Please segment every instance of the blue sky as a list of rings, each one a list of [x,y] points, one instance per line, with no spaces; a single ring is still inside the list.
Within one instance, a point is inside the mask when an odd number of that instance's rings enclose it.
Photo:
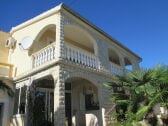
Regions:
[[[0,30],[10,31],[11,28],[35,16],[63,2],[71,7],[71,8],[79,13],[100,28],[119,41],[124,45],[143,58],[141,66],[147,68],[155,66],[157,64],[168,64],[168,0],[0,0]]]

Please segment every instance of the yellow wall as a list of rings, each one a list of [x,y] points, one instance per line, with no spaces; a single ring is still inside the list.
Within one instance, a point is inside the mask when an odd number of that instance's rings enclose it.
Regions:
[[[8,38],[9,37],[9,33],[1,31],[0,32],[0,63],[8,63],[8,51],[10,51],[6,48],[5,47],[5,42]]]
[[[32,69],[32,58],[30,54],[29,56],[29,51],[31,50],[24,50],[20,48],[18,43],[20,43],[23,39],[23,38],[28,36],[32,38],[34,41],[34,43],[38,44],[38,47],[36,48],[42,47],[42,45],[40,45],[44,43],[36,42],[36,38],[43,29],[44,28],[49,25],[54,24],[56,26],[58,19],[56,18],[58,18],[57,14],[55,14],[41,20],[35,22],[29,25],[28,26],[18,30],[13,33],[12,36],[13,37],[17,40],[16,44],[16,48],[14,50],[12,54],[11,52],[10,58],[11,56],[10,63],[13,64],[14,64],[14,70],[15,76],[17,76],[23,74],[23,73]],[[32,51],[39,50],[37,49],[33,49]]]

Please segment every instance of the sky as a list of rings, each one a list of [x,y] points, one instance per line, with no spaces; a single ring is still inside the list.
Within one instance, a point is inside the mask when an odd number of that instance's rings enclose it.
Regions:
[[[43,12],[48,10],[54,7],[62,2],[64,3],[94,24],[117,40],[122,44],[134,52],[138,55],[143,59],[139,66],[146,68],[150,68],[158,64],[162,64],[167,65],[168,63],[168,0],[0,0],[0,29],[9,32],[11,28],[16,26],[21,23],[38,15]]]

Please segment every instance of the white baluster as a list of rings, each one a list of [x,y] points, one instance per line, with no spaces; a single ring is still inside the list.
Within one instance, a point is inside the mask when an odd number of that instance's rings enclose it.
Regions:
[[[91,56],[89,54],[89,67],[92,67],[91,62]]]
[[[72,47],[71,52],[72,56],[71,54],[72,57],[72,61],[74,61],[74,51]]]
[[[44,62],[44,52],[41,52],[41,64],[45,63]]]
[[[37,63],[37,59],[35,54],[34,56],[34,67],[36,67]]]
[[[67,59],[70,60],[70,48],[67,48]]]
[[[82,64],[82,56],[80,52],[79,51],[78,57],[79,55],[79,64]]]
[[[38,59],[39,63],[38,61],[38,67],[40,65],[41,55],[42,54],[39,54]]]
[[[83,65],[87,64],[86,63],[86,59],[84,54],[82,54],[83,61]]]
[[[77,63],[79,63],[79,51],[77,49],[76,53]]]
[[[44,51],[44,63],[47,62],[46,56],[47,58],[46,53],[46,48]]]
[[[35,66],[39,65],[38,64],[38,57],[39,56],[35,55],[35,64],[36,62]]]
[[[73,53],[71,48],[69,48],[70,56],[70,60],[73,61],[72,57],[72,53]]]
[[[40,62],[41,64],[39,65],[43,64],[43,55],[41,51],[41,57]]]
[[[55,59],[55,48],[56,47],[52,46],[53,54],[53,59]]]
[[[33,62],[32,66],[34,69],[35,65],[35,57],[34,54],[32,60],[33,58]]]
[[[51,57],[50,55],[52,61],[53,57],[53,53],[54,53],[52,48],[50,48],[51,55],[50,53]]]
[[[88,54],[87,59],[87,66],[91,67],[90,66],[90,58]]]
[[[78,53],[76,49],[75,51],[75,55],[74,53],[75,57],[75,61],[77,64],[77,53]]]
[[[65,50],[64,54],[65,52],[65,57],[63,58],[67,59],[67,47],[65,45],[65,49],[64,52]]]

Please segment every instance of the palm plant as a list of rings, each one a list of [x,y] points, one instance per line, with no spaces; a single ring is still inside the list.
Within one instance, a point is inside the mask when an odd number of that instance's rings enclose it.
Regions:
[[[8,92],[6,93],[11,97],[15,96],[14,95],[14,90],[13,92],[12,88],[11,88],[5,83],[12,83],[4,79],[1,79],[0,82],[0,89],[4,91],[4,92]]]
[[[116,103],[116,106],[122,106],[124,105],[128,107],[124,113],[125,117],[124,117],[127,122],[132,122],[130,123],[137,121],[142,120],[145,116],[152,108],[156,103],[161,103],[159,102],[167,103],[168,89],[167,91],[168,85],[168,67],[164,66],[160,66],[153,69],[143,69],[132,71],[131,71],[124,76],[115,76],[115,78],[113,82],[106,83],[106,85],[112,89],[112,93],[111,96],[112,100]],[[118,89],[117,91],[115,90]],[[119,115],[121,114],[120,112]],[[127,124],[130,125],[132,124]]]

